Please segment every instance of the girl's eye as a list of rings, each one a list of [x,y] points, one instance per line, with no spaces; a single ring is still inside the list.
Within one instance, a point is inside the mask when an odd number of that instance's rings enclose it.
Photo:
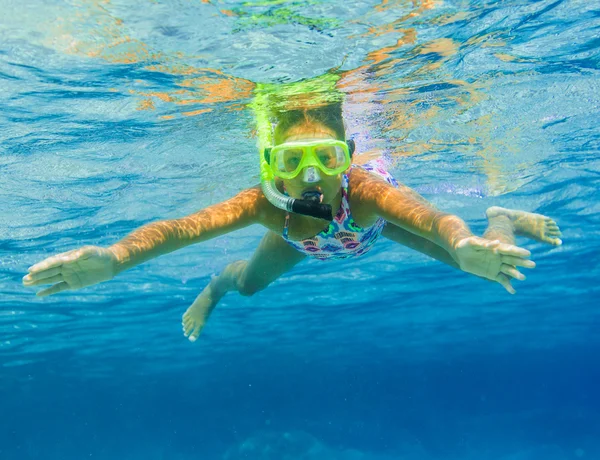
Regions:
[[[316,150],[317,155],[319,160],[324,166],[331,167],[335,164],[336,160],[335,148],[329,147],[323,147],[325,148],[320,148]]]
[[[294,171],[298,166],[302,158],[302,150],[287,150],[284,154],[284,161],[285,167],[288,172]]]

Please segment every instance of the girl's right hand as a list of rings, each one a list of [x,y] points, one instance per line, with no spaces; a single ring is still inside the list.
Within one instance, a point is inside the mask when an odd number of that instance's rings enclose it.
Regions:
[[[515,294],[515,290],[511,284],[511,279],[524,280],[525,276],[516,267],[535,268],[535,263],[528,259],[531,255],[529,251],[511,244],[502,243],[498,240],[493,241],[478,237],[472,236],[459,241],[454,251],[461,270],[500,283],[510,294]]]
[[[48,288],[39,291],[36,295],[41,297],[54,294],[66,290],[73,290],[78,289],[112,279],[115,275],[118,262],[117,257],[110,249],[94,246],[84,246],[84,247],[50,257],[30,267],[27,274],[23,279],[23,285],[30,286],[53,284]]]

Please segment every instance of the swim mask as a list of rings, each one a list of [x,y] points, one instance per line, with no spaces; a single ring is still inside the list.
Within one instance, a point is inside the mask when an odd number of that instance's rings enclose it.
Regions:
[[[346,142],[333,139],[329,140],[319,140],[307,142],[288,142],[264,150],[265,159],[274,175],[283,179],[291,179],[295,177],[304,169],[311,166],[317,168],[326,175],[334,176],[341,173],[350,167],[351,158],[354,148],[354,143],[351,139]]]

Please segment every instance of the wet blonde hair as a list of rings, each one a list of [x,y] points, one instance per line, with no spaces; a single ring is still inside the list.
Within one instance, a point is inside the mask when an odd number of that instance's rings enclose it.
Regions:
[[[253,111],[255,118],[259,151],[272,146],[292,127],[302,123],[312,124],[316,126],[323,125],[335,132],[336,138],[345,141],[345,129],[342,116],[342,104],[344,100],[344,93],[339,90],[336,85],[341,76],[334,73],[327,73],[317,77],[292,83],[270,84],[257,84],[254,91],[254,97],[249,106]]]
[[[303,125],[309,130],[312,128],[316,131],[320,131],[319,127],[322,126],[332,131],[335,135],[336,139],[346,141],[345,128],[342,116],[342,103],[335,103],[313,109],[293,110],[281,112],[276,115],[277,123],[274,130],[273,137],[273,141],[275,145],[282,143],[289,131],[296,126]]]

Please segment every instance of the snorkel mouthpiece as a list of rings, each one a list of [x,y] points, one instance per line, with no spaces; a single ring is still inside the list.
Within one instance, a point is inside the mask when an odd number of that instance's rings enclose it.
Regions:
[[[292,207],[291,211],[300,214],[311,216],[317,218],[324,219],[330,221],[333,219],[332,210],[332,206],[328,204],[321,204],[313,199],[304,199],[300,200],[293,200]]]
[[[304,210],[308,210],[310,216],[328,220],[332,220],[332,209],[331,205],[325,204],[321,204],[323,199],[323,194],[317,190],[313,190],[302,193],[302,200],[296,200],[294,206],[299,206],[302,211],[293,211],[305,214]]]
[[[316,190],[308,190],[310,191],[303,192],[302,195],[302,199],[316,203],[321,203],[323,199],[323,195],[320,191]]]
[[[333,220],[332,206],[328,204],[320,204],[320,195],[303,196],[303,199],[295,199],[279,192],[273,180],[261,180],[261,186],[262,190],[269,202],[275,206],[283,210],[322,219],[329,221]]]

